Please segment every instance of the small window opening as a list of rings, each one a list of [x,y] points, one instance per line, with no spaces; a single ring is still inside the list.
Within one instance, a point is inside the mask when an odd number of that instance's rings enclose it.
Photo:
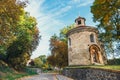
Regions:
[[[71,39],[69,37],[68,41],[68,45],[71,46]]]
[[[92,33],[90,36],[90,41],[93,42],[94,42],[94,35]]]
[[[81,19],[79,22],[78,20],[78,25],[81,24]]]

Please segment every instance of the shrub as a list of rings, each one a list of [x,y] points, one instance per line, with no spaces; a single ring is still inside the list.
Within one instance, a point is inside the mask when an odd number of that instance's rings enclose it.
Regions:
[[[116,59],[112,59],[108,60],[108,65],[120,65],[120,58]]]

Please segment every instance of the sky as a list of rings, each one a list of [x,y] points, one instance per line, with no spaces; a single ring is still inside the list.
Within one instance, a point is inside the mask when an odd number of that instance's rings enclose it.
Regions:
[[[86,18],[86,25],[93,26],[97,25],[95,24],[97,23],[94,23],[92,18],[93,16],[91,12],[90,11],[90,7],[94,1],[95,0],[29,0],[29,3],[25,9],[26,11],[30,13],[30,15],[36,18],[38,24],[37,25],[38,28],[40,32],[41,37],[42,36],[38,46],[36,50],[34,51],[33,52],[31,57],[32,59],[37,57],[41,55],[46,55],[46,56],[50,55],[49,46],[50,42],[49,41],[51,36],[55,34],[59,35],[59,33],[61,29],[74,23],[74,20],[79,16]]]

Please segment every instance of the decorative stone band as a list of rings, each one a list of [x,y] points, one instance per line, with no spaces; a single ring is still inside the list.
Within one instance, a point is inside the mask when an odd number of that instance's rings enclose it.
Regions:
[[[76,27],[68,31],[68,33],[66,35],[68,36],[74,33],[82,32],[86,31],[91,32],[96,32],[94,33],[98,34],[98,30],[96,28],[89,26],[83,26],[79,27]]]

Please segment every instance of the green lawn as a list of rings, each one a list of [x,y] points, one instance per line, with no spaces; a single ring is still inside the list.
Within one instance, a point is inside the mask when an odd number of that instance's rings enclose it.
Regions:
[[[120,65],[102,65],[96,66],[98,65],[94,65],[90,66],[70,66],[65,68],[85,68],[83,69],[88,68],[94,68],[105,69],[116,70],[120,71]]]

